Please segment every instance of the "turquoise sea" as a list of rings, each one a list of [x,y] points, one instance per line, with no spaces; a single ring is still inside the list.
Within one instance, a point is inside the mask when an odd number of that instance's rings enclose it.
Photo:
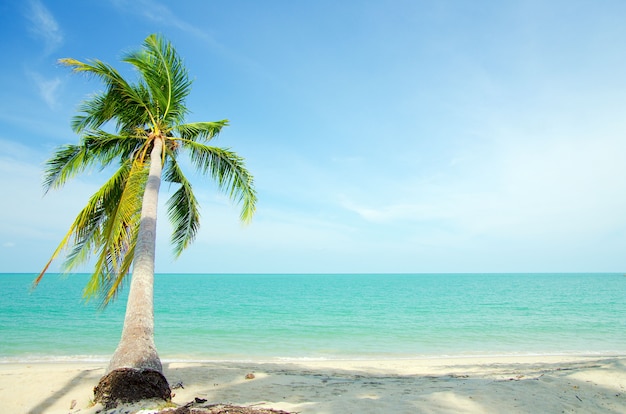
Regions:
[[[155,289],[156,343],[163,360],[371,359],[485,355],[626,354],[626,276],[620,274],[157,274]],[[29,290],[34,274],[0,274],[0,361],[79,360],[106,361],[115,349],[121,330],[125,305],[125,294],[102,312],[95,303],[84,304],[81,294],[88,275],[47,275],[35,292]]]

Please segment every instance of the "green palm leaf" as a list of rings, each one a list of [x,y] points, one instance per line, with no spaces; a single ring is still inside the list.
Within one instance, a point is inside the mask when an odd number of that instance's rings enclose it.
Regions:
[[[190,153],[190,158],[193,165],[202,173],[208,175],[217,182],[219,188],[223,191],[234,201],[242,205],[240,215],[242,221],[247,222],[251,219],[256,209],[256,194],[253,184],[253,176],[245,169],[244,160],[235,153],[227,149],[209,146],[192,141],[183,141],[183,145]]]
[[[167,203],[168,215],[174,229],[171,239],[174,249],[174,253],[177,258],[188,245],[192,243],[196,236],[199,227],[200,217],[198,203],[196,198],[192,190],[191,183],[187,180],[179,166],[173,159],[170,159],[164,177],[167,181],[180,184],[179,188],[170,198]]]
[[[178,158],[183,153],[187,153],[192,165],[201,173],[215,180],[220,188],[234,201],[241,204],[241,219],[248,222],[255,211],[256,199],[252,176],[245,168],[243,159],[232,151],[205,145],[219,134],[228,121],[184,123],[188,111],[184,101],[191,91],[191,81],[182,60],[169,42],[156,34],[147,37],[139,50],[126,54],[122,60],[137,69],[138,79],[133,82],[126,80],[113,66],[96,59],[84,61],[69,58],[58,60],[74,72],[97,78],[103,83],[104,89],[83,102],[72,122],[72,129],[81,136],[79,144],[61,146],[47,162],[43,182],[45,191],[65,185],[67,181],[91,168],[107,169],[113,167],[116,172],[92,196],[77,217],[35,282],[39,282],[53,260],[68,249],[64,269],[69,272],[94,259],[94,270],[84,293],[87,300],[99,295],[104,307],[115,298],[136,257],[141,220],[143,197],[148,176],[148,165],[155,163],[163,166],[164,179],[177,187],[167,202],[168,217],[173,226],[171,240],[176,258],[194,241],[200,226],[199,205],[190,181],[186,178]],[[154,143],[160,141],[164,144],[160,155],[152,154]],[[115,128],[113,133],[104,128]]]
[[[207,142],[218,135],[223,127],[228,125],[228,120],[220,120],[222,121],[210,122],[203,122],[189,123],[175,126],[174,129],[183,139],[197,141],[195,140],[201,139]]]
[[[43,181],[45,193],[53,188],[58,188],[64,185],[68,179],[72,178],[86,169],[93,161],[91,158],[86,156],[87,149],[83,146],[77,145],[64,145],[57,150],[53,157],[46,162],[46,170]]]
[[[118,190],[113,194],[117,199],[116,203],[105,200],[107,206],[106,219],[102,224],[102,228],[100,233],[99,254],[95,272],[85,291],[85,297],[90,298],[99,293],[104,307],[117,295],[119,286],[130,269],[132,255],[128,253],[134,251],[141,210],[141,196],[145,187],[148,172],[145,164],[135,161],[128,170],[123,183],[118,185]]]
[[[74,72],[92,75],[101,79],[107,88],[104,95],[97,95],[94,99],[85,101],[79,109],[84,113],[73,121],[75,132],[80,133],[85,128],[99,128],[110,120],[116,120],[117,128],[122,130],[127,129],[150,122],[156,124],[156,116],[150,103],[148,91],[141,84],[137,85],[130,84],[111,66],[98,60],[93,60],[86,62],[81,62],[74,59],[60,59],[59,63],[72,67]]]
[[[123,60],[134,65],[142,74],[152,98],[158,109],[158,118],[164,121],[163,124],[181,122],[187,112],[184,101],[190,90],[191,82],[181,60],[170,43],[155,35],[150,35],[144,42],[144,49],[127,54]]]

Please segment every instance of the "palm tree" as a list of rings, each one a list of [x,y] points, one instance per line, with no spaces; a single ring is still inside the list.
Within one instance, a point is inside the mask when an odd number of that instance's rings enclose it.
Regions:
[[[111,360],[106,373],[95,390],[95,399],[110,407],[118,401],[132,401],[155,397],[169,399],[170,392],[154,342],[153,294],[157,205],[161,179],[178,186],[167,203],[168,216],[173,226],[172,242],[176,258],[195,239],[199,226],[199,208],[190,183],[184,175],[179,155],[186,153],[192,167],[215,180],[221,190],[241,206],[240,219],[245,222],[250,220],[255,210],[256,198],[251,174],[245,168],[243,159],[230,150],[207,145],[229,121],[185,123],[185,98],[190,93],[191,82],[182,61],[170,43],[158,35],[149,35],[139,50],[126,54],[122,60],[134,66],[140,76],[136,83],[130,83],[111,66],[99,60],[78,61],[70,58],[60,59],[60,63],[76,72],[95,76],[104,83],[106,89],[82,103],[71,127],[81,138],[79,144],[60,146],[45,166],[44,185],[46,191],[63,186],[69,179],[89,169],[116,166],[113,176],[89,199],[33,285],[37,285],[54,259],[68,247],[64,268],[68,272],[94,257],[95,267],[83,294],[87,300],[99,295],[103,307],[115,298],[132,267],[132,274],[124,325],[120,342]]]

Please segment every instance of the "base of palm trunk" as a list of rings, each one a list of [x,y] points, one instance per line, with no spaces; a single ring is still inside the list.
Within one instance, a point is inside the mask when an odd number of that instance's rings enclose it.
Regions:
[[[94,402],[103,404],[106,409],[115,407],[119,403],[131,403],[146,399],[152,399],[156,398],[168,401],[171,399],[171,390],[167,381],[163,375],[158,371],[146,369],[121,368],[114,370],[102,377],[99,383],[94,389]]]

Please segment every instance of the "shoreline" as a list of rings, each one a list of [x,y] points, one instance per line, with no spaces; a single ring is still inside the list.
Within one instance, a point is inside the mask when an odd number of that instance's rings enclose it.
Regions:
[[[305,414],[351,412],[497,413],[502,412],[530,413],[545,412],[626,413],[626,355],[529,355],[525,356],[471,356],[400,359],[383,359],[226,361],[222,360],[195,362],[163,359],[164,372],[173,389],[173,403],[183,405],[199,396],[213,403],[229,403],[247,406],[251,405]],[[95,413],[98,407],[89,407],[92,390],[104,372],[106,362],[29,362],[0,362],[0,398],[7,413]],[[246,379],[246,374],[253,374],[255,379]]]
[[[301,363],[306,364],[313,363],[356,361],[368,362],[391,361],[465,360],[516,359],[520,360],[537,358],[542,360],[556,358],[566,359],[571,358],[619,358],[626,355],[626,353],[617,351],[590,351],[586,352],[572,351],[537,353],[532,352],[524,353],[495,353],[459,354],[425,354],[415,355],[393,354],[382,355],[376,354],[366,356],[360,355],[346,355],[331,357],[300,357],[282,356],[270,357],[266,356],[228,357],[164,356],[160,358],[163,364],[174,363],[236,363],[279,363],[294,364]],[[34,355],[32,356],[6,356],[0,357],[0,366],[10,364],[100,364],[105,365],[109,362],[111,355],[54,355],[48,356]]]

